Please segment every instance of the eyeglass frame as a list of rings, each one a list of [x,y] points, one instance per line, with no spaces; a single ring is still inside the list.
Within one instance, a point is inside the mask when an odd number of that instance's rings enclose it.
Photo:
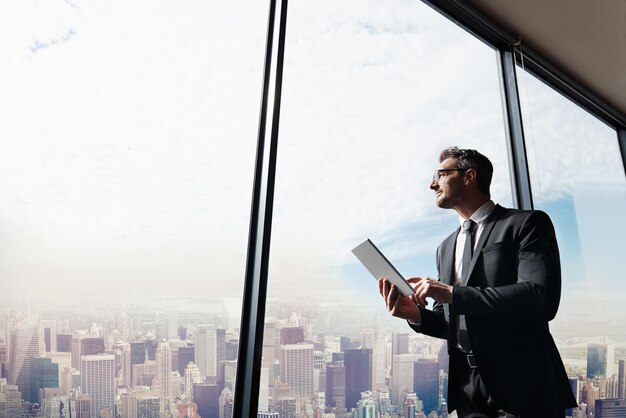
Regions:
[[[432,181],[438,183],[441,177],[440,174],[446,172],[465,172],[469,170],[471,168],[464,169],[457,168],[453,169],[436,169],[433,175]]]

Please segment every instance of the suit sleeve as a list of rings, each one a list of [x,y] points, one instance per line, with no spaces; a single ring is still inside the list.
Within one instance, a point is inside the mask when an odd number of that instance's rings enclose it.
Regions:
[[[421,318],[421,324],[419,325],[409,324],[414,331],[437,338],[447,339],[448,333],[448,323],[445,318],[444,307],[441,303],[435,302],[433,310],[431,310],[420,308]],[[438,247],[436,261],[438,273],[440,269],[440,262],[439,255],[440,247]]]
[[[513,283],[502,286],[481,288],[466,286],[456,286],[453,290],[452,306],[454,313],[477,316],[491,316],[495,315],[517,321],[550,321],[556,314],[560,299],[561,277],[559,255],[554,228],[548,215],[540,211],[531,211],[524,219],[518,233],[515,257],[510,262],[517,262],[517,276],[516,281],[506,278],[496,278],[497,283]]]

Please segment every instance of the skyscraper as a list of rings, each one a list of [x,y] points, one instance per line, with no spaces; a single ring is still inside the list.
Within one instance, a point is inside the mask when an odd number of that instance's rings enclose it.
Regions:
[[[304,331],[302,327],[283,327],[279,329],[279,345],[292,344],[304,343]]]
[[[39,338],[39,333],[38,320],[31,318],[18,322],[10,332],[10,348],[9,371],[8,383],[17,385],[23,399],[27,400],[31,399],[31,383],[30,379],[31,367],[31,359],[41,355],[42,342]]]
[[[342,364],[327,364],[326,369],[326,385],[325,398],[327,407],[333,407],[341,409],[345,407],[345,366]]]
[[[178,348],[178,360],[177,358],[178,366],[178,371],[181,376],[184,376],[185,370],[189,363],[194,363],[195,357],[195,351],[193,346],[184,346]]]
[[[66,352],[71,353],[72,334],[65,334],[57,333],[56,336],[57,351],[60,352]]]
[[[296,398],[313,398],[313,360],[314,346],[311,344],[288,344],[281,346],[280,355],[280,369],[281,381],[290,385]]]
[[[56,320],[40,320],[40,327],[43,332],[44,346],[45,352],[57,352],[57,324]]]
[[[610,378],[615,373],[614,366],[614,344],[588,344],[587,361],[587,378]]]
[[[121,362],[122,376],[121,385],[130,388],[132,385],[132,378],[131,374],[132,369],[131,360],[131,348],[130,344],[126,343],[122,343],[120,349],[121,349],[120,362]]]
[[[45,388],[59,388],[59,364],[53,363],[51,359],[47,357],[37,357],[31,359],[30,386],[30,402],[41,404],[41,400],[39,398],[39,390]]]
[[[81,356],[101,354],[105,352],[105,346],[103,338],[86,335],[80,335],[72,335],[72,367],[81,371]]]
[[[596,399],[595,402],[595,418],[621,418],[626,417],[626,400],[622,399]]]
[[[409,333],[392,333],[392,355],[405,354],[409,354],[409,343],[408,345],[409,337]]]
[[[219,418],[219,410],[220,412],[219,404],[220,392],[217,384],[213,383],[200,383],[193,386],[192,399],[198,406],[198,414],[203,418]]]
[[[217,376],[217,333],[214,325],[205,324],[201,324],[196,326],[195,345],[195,355],[194,362],[198,367],[202,376],[204,377],[213,376]]]
[[[92,400],[90,394],[80,393],[77,397],[75,401],[75,406],[74,410],[76,418],[92,418]]]
[[[417,359],[417,354],[398,354],[392,356],[391,386],[390,390],[391,400],[393,405],[400,406],[404,404],[404,398],[406,393],[413,392],[414,368],[413,364]]]
[[[168,341],[163,341],[158,344],[156,355],[156,387],[158,385],[161,398],[161,406],[162,410],[167,411],[169,410],[170,399],[172,398],[171,372],[172,368],[172,353]]]
[[[372,391],[372,348],[365,349],[349,349],[344,352],[345,380],[345,405],[347,409],[355,407],[361,398],[361,392]]]
[[[621,400],[622,399],[626,398],[626,383],[625,364],[625,360],[623,359],[619,360],[618,373],[618,396]]]
[[[387,359],[388,343],[383,338],[379,338],[374,343],[372,358],[372,381],[373,389],[383,389],[386,387],[387,367]]]
[[[423,403],[424,413],[428,414],[432,411],[437,411],[439,406],[439,363],[435,360],[419,359],[414,364],[414,380],[413,389],[417,396]]]
[[[3,385],[0,380],[0,392],[4,398],[4,402],[0,402],[0,417],[5,418],[18,417],[22,417],[22,404],[21,406],[22,395],[16,385]]]
[[[190,399],[192,395],[193,391],[193,387],[195,384],[202,383],[203,379],[201,377],[200,372],[197,366],[193,363],[189,363],[185,369],[184,374],[185,383],[184,390],[184,394],[186,399]]]
[[[113,412],[115,401],[115,356],[112,354],[100,354],[96,355],[87,355],[81,357],[81,391],[91,396],[91,410],[92,416],[96,416],[100,410],[107,408]]]

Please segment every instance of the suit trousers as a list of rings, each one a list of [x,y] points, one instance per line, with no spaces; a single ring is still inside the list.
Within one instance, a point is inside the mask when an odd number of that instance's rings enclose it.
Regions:
[[[565,417],[565,410],[553,411],[536,411],[530,414],[517,415],[508,413],[499,407],[494,400],[489,394],[480,376],[479,369],[470,367],[467,358],[467,354],[453,349],[450,355],[456,357],[454,361],[450,363],[456,365],[454,370],[450,370],[451,373],[455,373],[458,385],[449,389],[455,391],[456,405],[457,414],[459,418],[561,418]]]

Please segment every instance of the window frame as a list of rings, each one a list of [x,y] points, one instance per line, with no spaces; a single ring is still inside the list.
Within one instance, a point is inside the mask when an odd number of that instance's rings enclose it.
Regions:
[[[241,323],[241,331],[233,414],[238,417],[257,415],[269,257],[280,110],[284,52],[286,32],[288,0],[269,0],[268,27],[256,158],[247,255]],[[525,46],[522,52],[516,35],[508,31],[469,3],[458,0],[420,0],[496,50],[499,57],[499,70],[507,137],[508,152],[515,206],[522,209],[532,209],[533,204],[516,72],[516,60],[524,57],[525,69],[585,110],[616,130],[623,163],[626,168],[626,116],[575,80],[539,53]],[[268,102],[273,105],[272,115],[268,115]],[[275,31],[275,19],[279,19],[279,31]],[[270,131],[269,143],[266,143],[266,130]],[[276,41],[277,49],[273,52],[273,46]]]

